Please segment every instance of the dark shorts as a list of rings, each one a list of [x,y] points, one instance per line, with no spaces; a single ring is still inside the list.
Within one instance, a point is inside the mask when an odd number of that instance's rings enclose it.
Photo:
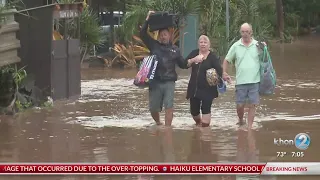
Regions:
[[[196,97],[192,97],[191,99],[190,97],[190,109],[192,116],[198,116],[200,113],[200,109],[202,114],[210,114],[211,112],[211,110],[212,100],[202,100]]]
[[[174,99],[175,83],[174,81],[169,81],[167,82],[153,82],[151,86],[150,84],[149,91],[149,108],[150,112],[161,112],[164,105],[165,110],[166,109],[173,108]]]
[[[255,83],[251,84],[248,84],[236,85],[236,104],[241,105],[247,104],[258,105],[260,101],[259,88],[259,83]]]

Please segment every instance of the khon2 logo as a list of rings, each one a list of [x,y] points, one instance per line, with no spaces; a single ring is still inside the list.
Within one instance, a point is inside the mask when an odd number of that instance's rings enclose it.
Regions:
[[[295,145],[298,149],[302,150],[306,150],[310,145],[311,140],[309,135],[305,133],[300,133],[296,135],[295,140]]]
[[[309,135],[305,133],[300,133],[295,136],[294,140],[290,139],[274,138],[274,144],[278,146],[291,146],[295,145],[296,147],[297,148],[301,150],[306,150],[310,145],[311,139]]]

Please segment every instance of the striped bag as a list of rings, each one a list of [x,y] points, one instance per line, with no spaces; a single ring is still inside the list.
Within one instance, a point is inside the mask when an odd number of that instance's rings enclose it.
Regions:
[[[154,79],[156,70],[157,69],[158,61],[155,55],[151,55],[144,58],[142,63],[141,64],[138,72],[134,80],[133,84],[139,87],[143,87],[142,88],[149,86],[150,82]]]

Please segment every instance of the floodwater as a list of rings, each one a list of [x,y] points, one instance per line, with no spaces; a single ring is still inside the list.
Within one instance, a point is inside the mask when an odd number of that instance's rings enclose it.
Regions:
[[[314,161],[320,161],[319,149],[320,142],[315,139],[320,139],[320,76],[319,72],[320,62],[320,37],[309,37],[290,44],[272,44],[271,51],[275,68],[277,72],[278,84],[276,94],[269,97],[264,97],[258,110],[253,132],[243,131],[235,125],[237,121],[234,100],[234,85],[229,85],[227,93],[220,96],[214,103],[212,109],[212,125],[210,129],[198,129],[193,126],[193,121],[190,116],[188,102],[185,98],[187,84],[189,76],[189,70],[179,70],[179,79],[176,84],[175,113],[172,129],[155,127],[148,111],[147,90],[136,88],[131,82],[137,70],[128,70],[84,69],[82,73],[82,94],[80,99],[75,102],[57,102],[53,108],[29,110],[14,117],[1,117],[0,132],[0,162],[260,162],[281,161],[285,162]],[[65,180],[130,179],[171,179],[175,180],[206,179],[210,180],[221,179],[247,180],[256,179],[286,180],[290,179],[316,180],[320,178],[311,176],[305,177],[296,176],[266,177],[204,176],[200,177],[176,176],[139,177],[129,176],[11,176],[0,176],[0,179],[35,180]],[[311,146],[304,153],[304,157],[292,157],[291,152],[300,152],[294,146],[288,147],[280,147],[273,144],[273,138],[294,139],[295,135],[303,132],[308,133],[312,139]],[[277,157],[277,152],[287,152],[286,157]]]

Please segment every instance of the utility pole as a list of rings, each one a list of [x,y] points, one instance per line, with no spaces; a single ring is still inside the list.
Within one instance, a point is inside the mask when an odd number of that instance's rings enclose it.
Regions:
[[[230,17],[229,10],[229,0],[226,0],[226,35],[228,42],[229,40],[229,28],[230,24],[229,21]]]
[[[279,38],[280,36],[281,42],[284,40],[284,25],[283,4],[282,0],[276,0],[276,5],[277,15],[277,19],[278,33]]]

